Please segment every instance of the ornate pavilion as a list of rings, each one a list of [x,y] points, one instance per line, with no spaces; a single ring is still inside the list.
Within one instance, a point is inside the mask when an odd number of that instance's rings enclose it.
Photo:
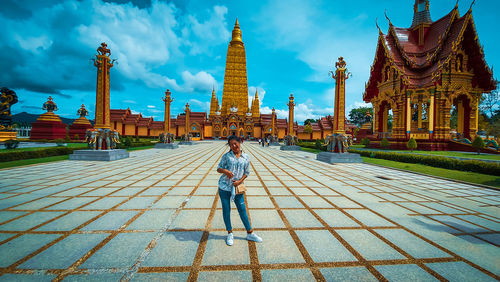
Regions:
[[[389,19],[389,29],[387,34],[383,34],[380,28],[377,49],[363,98],[365,102],[372,103],[374,110],[374,133],[376,138],[387,137],[391,140],[402,144],[412,137],[425,147],[433,149],[445,149],[450,139],[450,112],[455,106],[458,116],[457,132],[459,137],[474,138],[478,129],[478,107],[482,93],[488,93],[497,88],[492,73],[485,60],[475,27],[471,8],[461,17],[457,5],[448,14],[436,21],[432,21],[430,15],[429,0],[415,0],[413,21],[409,28],[395,27]],[[388,132],[388,114],[391,109],[393,114],[393,125],[392,132]]]
[[[228,47],[221,105],[213,89],[212,94],[209,113],[203,112],[191,112],[188,104],[184,113],[179,114],[174,118],[170,118],[170,104],[173,100],[169,89],[165,94],[165,117],[164,121],[155,121],[151,118],[144,117],[140,114],[132,114],[131,109],[110,109],[111,128],[126,136],[157,136],[164,131],[180,136],[184,135],[187,127],[195,140],[210,138],[224,138],[231,135],[258,138],[274,135],[281,138],[289,134],[288,123],[287,119],[278,119],[273,107],[272,114],[260,114],[260,103],[257,91],[249,106],[246,64],[245,46],[242,40],[242,33],[237,19],[236,21]],[[316,123],[312,123],[308,126],[297,125],[296,121],[293,125],[294,134],[301,139],[322,139],[333,132],[333,120],[332,116],[323,117]],[[346,127],[350,132],[354,126],[346,123]],[[285,105],[287,101],[285,99],[281,102]]]

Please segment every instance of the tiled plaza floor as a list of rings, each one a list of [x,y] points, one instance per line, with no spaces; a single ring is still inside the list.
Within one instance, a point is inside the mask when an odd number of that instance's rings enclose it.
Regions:
[[[183,146],[175,150],[149,150],[132,152],[129,159],[110,162],[65,161],[0,170],[0,280],[139,281],[184,280],[213,281],[308,281],[312,280],[341,281],[375,280],[406,281],[448,280],[455,281],[494,281],[500,279],[500,192],[459,183],[363,164],[340,164],[330,165],[316,161],[313,155],[302,152],[286,152],[245,142],[243,148],[252,157],[250,177],[245,181],[248,188],[246,202],[253,227],[263,239],[262,243],[247,242],[244,238],[246,234],[234,206],[232,220],[235,232],[234,247],[225,246],[225,232],[217,189],[218,174],[215,169],[222,154],[229,150],[224,142],[203,142],[194,146]]]

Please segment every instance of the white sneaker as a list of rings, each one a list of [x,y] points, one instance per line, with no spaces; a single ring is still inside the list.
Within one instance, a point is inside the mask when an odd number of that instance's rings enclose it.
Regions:
[[[249,235],[248,233],[246,239],[250,241],[259,242],[259,243],[262,242],[262,238],[257,235],[254,233],[250,233]]]
[[[233,233],[229,233],[226,239],[226,243],[228,246],[232,246],[233,244]]]

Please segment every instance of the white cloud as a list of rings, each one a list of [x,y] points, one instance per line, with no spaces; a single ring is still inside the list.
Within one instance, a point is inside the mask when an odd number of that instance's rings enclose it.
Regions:
[[[157,107],[153,105],[147,105],[147,108],[153,109]]]
[[[124,103],[135,104],[137,104],[137,102],[133,100],[123,100]]]
[[[370,103],[366,103],[362,101],[361,102],[357,101],[352,104],[348,105],[346,108],[346,116],[348,116],[349,112],[353,109],[363,107],[372,107],[372,104]]]
[[[184,84],[181,91],[186,92],[190,92],[197,91],[202,92],[207,91],[211,91],[213,87],[217,85],[216,81],[212,75],[204,71],[201,71],[193,75],[187,70],[182,72],[182,77]]]
[[[188,103],[197,107],[203,111],[209,111],[210,107],[210,103],[208,102],[198,101],[200,100],[194,99],[189,99]]]
[[[259,106],[262,106],[263,101],[265,97],[266,91],[260,86],[249,86],[248,89],[248,102],[250,107],[251,105],[251,103],[254,98],[255,98],[255,93],[257,89],[258,92],[259,102]]]
[[[187,43],[191,46],[190,55],[197,55],[203,53],[210,53],[210,48],[221,43],[227,43],[230,37],[230,32],[227,28],[225,17],[228,11],[227,7],[223,6],[219,6],[215,5],[213,9],[208,11],[210,17],[204,22],[200,23],[200,21],[193,16],[187,16],[187,23],[193,35],[202,40],[192,40]],[[189,33],[189,28],[184,30],[185,36]]]

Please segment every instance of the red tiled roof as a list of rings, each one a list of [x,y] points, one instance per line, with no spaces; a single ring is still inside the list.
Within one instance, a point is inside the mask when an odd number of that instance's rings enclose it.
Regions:
[[[411,89],[429,87],[439,82],[441,72],[445,64],[453,53],[453,45],[462,42],[469,58],[470,64],[474,70],[475,77],[472,81],[485,91],[490,91],[496,88],[491,71],[484,59],[484,55],[477,39],[477,35],[470,9],[463,17],[459,16],[458,9],[453,9],[450,13],[431,24],[425,30],[425,37],[423,46],[418,44],[418,29],[404,28],[395,27],[390,24],[388,35],[380,34],[376,53],[369,80],[367,84],[364,99],[367,103],[374,97],[378,95],[378,82],[382,81],[384,70],[382,69],[388,59],[402,75],[402,81],[406,88]]]

